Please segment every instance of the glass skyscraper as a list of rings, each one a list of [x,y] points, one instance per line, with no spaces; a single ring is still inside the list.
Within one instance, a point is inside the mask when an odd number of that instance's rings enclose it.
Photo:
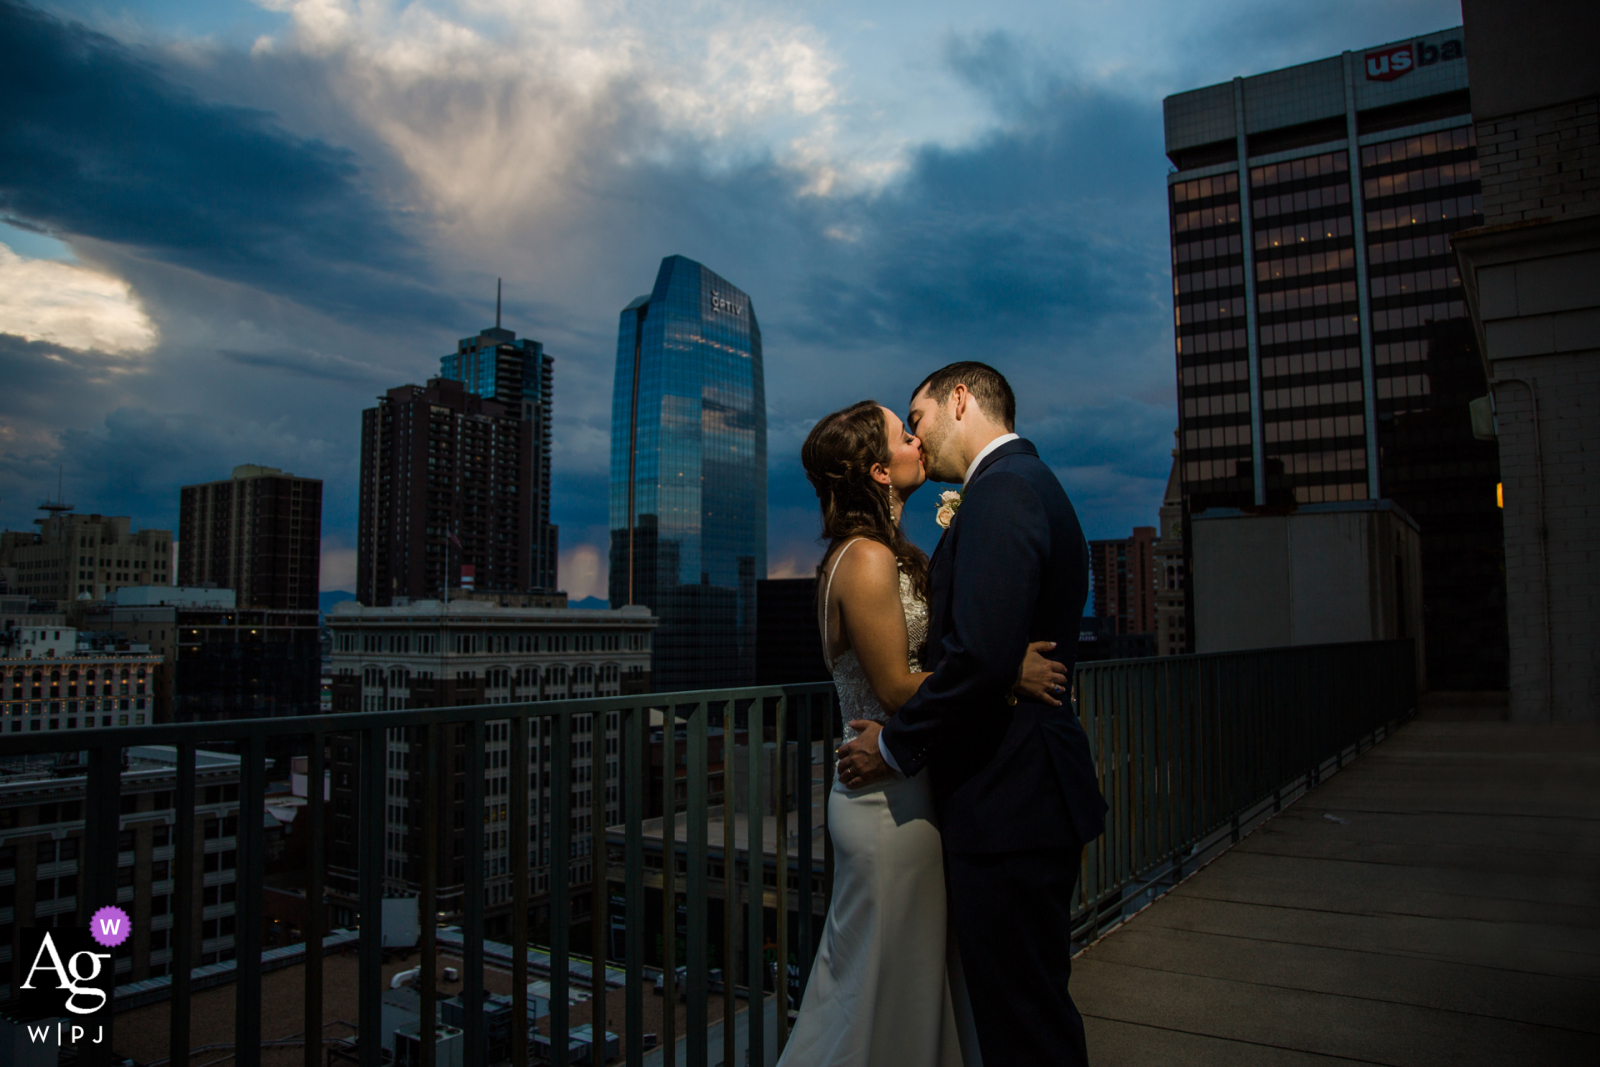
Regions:
[[[1428,677],[1435,689],[1503,689],[1507,652],[1497,447],[1473,436],[1468,404],[1488,391],[1450,242],[1450,233],[1482,224],[1481,187],[1460,27],[1175,95],[1165,101],[1178,386],[1180,398],[1180,472],[1186,516],[1212,507],[1289,508],[1388,498],[1401,505],[1421,526]]]
[[[766,418],[760,330],[748,295],[700,264],[678,255],[663,259],[652,292],[633,301],[621,312],[613,402],[610,484],[610,605],[645,604],[659,617],[652,656],[652,687],[660,692],[754,684],[756,580],[766,576]]]

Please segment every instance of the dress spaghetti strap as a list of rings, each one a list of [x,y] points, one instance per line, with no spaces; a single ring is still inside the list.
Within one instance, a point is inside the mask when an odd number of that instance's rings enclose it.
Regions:
[[[829,570],[821,610],[821,625],[823,640],[822,649],[826,665],[832,674],[834,660],[829,656],[830,637],[828,628],[829,606],[831,594],[831,585],[838,566],[844,555],[852,545],[863,538],[857,536],[844,544],[838,552]]]

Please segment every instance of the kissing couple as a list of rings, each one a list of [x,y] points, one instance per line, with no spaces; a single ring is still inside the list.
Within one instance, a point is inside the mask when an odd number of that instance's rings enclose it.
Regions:
[[[934,372],[913,391],[906,420],[874,401],[863,401],[819,420],[802,446],[802,465],[819,498],[827,550],[818,571],[818,618],[825,654],[847,722],[827,817],[835,855],[834,893],[812,975],[779,1067],[1024,1067],[1088,1063],[1082,1020],[1069,994],[1071,907],[1083,846],[1103,832],[1105,809],[1086,737],[1068,695],[1080,620],[1087,593],[1088,549],[1069,497],[1031,444],[1014,433],[1015,398],[1003,375],[981,362],[959,362]],[[943,494],[936,513],[944,534],[930,560],[900,530],[903,507],[928,478],[963,487]]]

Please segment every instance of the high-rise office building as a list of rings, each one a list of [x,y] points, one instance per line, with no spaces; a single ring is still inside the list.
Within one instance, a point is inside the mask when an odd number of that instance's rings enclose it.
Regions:
[[[1496,448],[1473,436],[1468,404],[1487,389],[1449,240],[1451,232],[1481,223],[1481,194],[1462,33],[1457,28],[1175,95],[1165,101],[1166,150],[1175,170],[1168,175],[1180,405],[1180,467],[1186,517],[1209,508],[1289,508],[1391,498],[1421,526],[1428,675],[1438,689],[1503,688],[1507,648]]]
[[[1157,629],[1156,604],[1156,582],[1153,548],[1157,532],[1154,527],[1135,527],[1130,538],[1089,541],[1091,571],[1093,579],[1093,609],[1095,617],[1106,620],[1111,632],[1117,635],[1155,633]]]
[[[398,598],[440,598],[466,582],[478,591],[516,593],[539,591],[539,581],[554,584],[555,528],[538,529],[538,456],[541,449],[534,422],[499,400],[473,394],[458,381],[436,377],[423,386],[408,385],[389,390],[376,407],[363,411],[358,551],[358,600],[370,606],[389,606]]]
[[[502,328],[497,294],[496,325],[459,341],[457,351],[441,358],[441,377],[461,382],[468,393],[502,402],[508,413],[527,423],[526,433],[533,445],[530,491],[520,503],[528,510],[527,525],[529,539],[523,549],[529,556],[530,591],[553,592],[557,587],[558,528],[550,523],[553,358],[545,353],[542,344]]]
[[[766,420],[761,336],[749,296],[700,264],[678,255],[663,259],[652,293],[635,300],[621,312],[613,402],[610,490],[610,604],[645,604],[660,618],[651,670],[657,691],[751,684],[755,669],[756,581],[766,573]]]
[[[253,465],[235,466],[230,479],[183,487],[180,494],[178,584],[185,586],[208,584],[234,591],[238,607],[286,610],[317,610],[320,572],[321,479],[301,478],[275,468]]]

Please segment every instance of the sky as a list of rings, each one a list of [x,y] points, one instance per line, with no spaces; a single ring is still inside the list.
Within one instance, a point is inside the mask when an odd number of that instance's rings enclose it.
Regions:
[[[439,357],[492,321],[496,278],[505,279],[505,325],[555,356],[553,520],[561,525],[561,582],[572,597],[604,596],[610,401],[618,311],[651,288],[661,258],[678,253],[702,262],[749,294],[763,330],[769,429],[769,576],[809,574],[819,553],[815,499],[798,466],[798,447],[816,418],[868,396],[903,412],[911,388],[933,368],[978,358],[1004,371],[1019,394],[1018,427],[1063,481],[1090,538],[1118,537],[1157,520],[1176,424],[1161,101],[1167,94],[1460,24],[1454,0],[992,0],[984,5],[938,0],[688,0],[147,0],[0,1],[0,528],[25,530],[58,483],[79,511],[132,516],[135,526],[176,529],[179,488],[254,462],[324,479],[322,588],[354,588],[360,413],[383,389],[437,375]],[[935,490],[912,498],[907,529],[931,548]]]

